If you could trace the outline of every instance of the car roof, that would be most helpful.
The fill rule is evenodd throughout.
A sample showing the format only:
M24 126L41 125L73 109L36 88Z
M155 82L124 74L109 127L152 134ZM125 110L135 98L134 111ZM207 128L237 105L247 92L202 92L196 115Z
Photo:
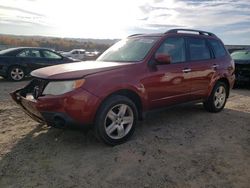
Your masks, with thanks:
M196 36L209 38L218 39L218 37L214 34L210 32L200 30L186 29L173 29L169 30L164 33L157 33L141 34L135 34L128 36L128 38L133 37L162 37L168 35L191 36Z
M51 50L53 49L42 47L15 47L13 48L9 48L9 49L14 51L15 50L28 49L34 49L41 50L42 49L47 50Z
M21 50L28 49L44 50L48 50L53 51L52 49L40 47L13 47L15 48L10 48L0 51L0 55L15 55L21 51Z
M84 49L73 49L70 51L87 51Z
M148 34L134 34L127 37L160 37L164 36L164 33L150 33Z

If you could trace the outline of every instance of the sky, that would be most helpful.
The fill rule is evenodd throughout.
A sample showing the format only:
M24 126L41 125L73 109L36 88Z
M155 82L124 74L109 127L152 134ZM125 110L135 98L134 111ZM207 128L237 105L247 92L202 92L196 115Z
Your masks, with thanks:
M102 39L107 38L111 39L116 38L123 38L131 34L140 33L155 33L164 32L173 28L186 28L206 30L214 33L222 39L225 44L243 44L250 45L250 0L0 0L0 34L33 35L79 38L98 38Z

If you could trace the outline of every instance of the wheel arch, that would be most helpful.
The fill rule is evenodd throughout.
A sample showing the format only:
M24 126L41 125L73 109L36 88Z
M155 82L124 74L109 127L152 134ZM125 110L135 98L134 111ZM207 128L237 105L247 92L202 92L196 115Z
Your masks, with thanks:
M224 77L220 78L214 83L220 82L224 83L227 87L226 89L227 99L229 97L230 85L228 79Z
M28 74L29 70L28 72L28 67L23 65L17 64L10 64L12 65L8 66L7 71L9 74L10 69L14 67L19 67L23 68L23 69L25 73L25 75Z
M97 107L97 111L98 111L100 107L101 107L104 102L105 101L110 97L116 95L124 96L128 98L133 102L134 102L135 105L137 109L138 113L138 118L141 119L142 119L143 104L140 96L134 91L130 89L120 89L116 91L115 91L103 98L101 104L100 102L98 109Z
M227 88L226 89L227 99L229 96L230 88L230 84L227 78L225 77L220 77L216 79L215 79L209 87L209 91L207 97L207 98L212 94L210 93L214 90L213 89L217 82L224 82L222 83L226 84Z

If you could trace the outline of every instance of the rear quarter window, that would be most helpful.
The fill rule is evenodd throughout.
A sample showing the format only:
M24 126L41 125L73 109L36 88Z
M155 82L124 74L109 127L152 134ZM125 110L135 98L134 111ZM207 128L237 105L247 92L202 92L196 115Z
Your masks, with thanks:
M224 56L226 55L226 51L222 43L216 40L210 40L212 39L208 40L209 43L213 49L215 57L215 58L219 58Z
M192 61L202 60L206 60L211 59L211 54L209 48L205 39L193 38L189 38L187 39L188 49L191 62Z

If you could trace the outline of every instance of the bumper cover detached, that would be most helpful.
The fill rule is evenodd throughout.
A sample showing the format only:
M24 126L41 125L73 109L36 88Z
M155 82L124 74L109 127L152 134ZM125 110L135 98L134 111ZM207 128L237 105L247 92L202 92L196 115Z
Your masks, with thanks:
M37 101L35 100L28 100L22 96L20 95L19 91L21 91L21 89L11 93L10 94L12 98L18 105L22 107L23 111L33 119L38 122L40 123L45 122L45 121L42 116L40 112L36 109L36 105Z
M15 102L20 105L26 114L36 121L40 123L45 123L49 125L52 125L56 127L61 127L66 125L70 125L79 126L93 124L95 115L98 106L99 106L100 102L99 98L91 94L83 89L79 89L59 96L41 96L36 99L24 96L23 88L18 90L10 94Z

